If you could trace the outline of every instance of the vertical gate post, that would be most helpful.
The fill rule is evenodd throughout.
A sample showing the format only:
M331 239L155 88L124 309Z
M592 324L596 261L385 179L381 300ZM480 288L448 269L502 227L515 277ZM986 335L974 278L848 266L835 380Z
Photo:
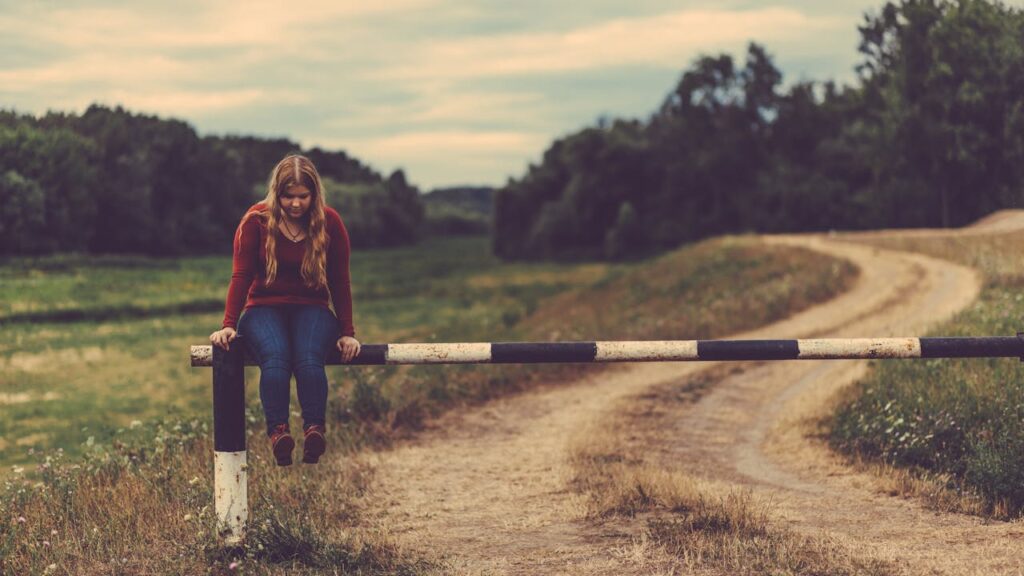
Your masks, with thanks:
M229 352L213 345L213 412L214 434L214 487L215 509L221 536L226 544L235 545L243 540L248 515L244 381L244 346L237 338Z

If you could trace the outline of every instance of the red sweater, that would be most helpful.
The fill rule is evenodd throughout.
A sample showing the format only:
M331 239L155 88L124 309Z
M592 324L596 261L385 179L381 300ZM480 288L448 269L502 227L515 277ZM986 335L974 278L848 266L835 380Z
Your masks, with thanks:
M302 262L309 238L295 243L280 235L276 242L277 274L275 281L268 286L266 282L266 222L260 217L251 217L239 226L234 239L233 270L226 301L224 318L222 326L236 328L238 319L242 310L255 306L291 304L310 304L329 308L329 302L333 301L335 313L338 319L341 335L355 336L352 318L352 303L349 267L350 245L348 234L340 216L334 209L325 206L325 229L329 237L326 258L327 287L319 289L307 287L301 276ZM252 206L249 211L265 211L263 202Z

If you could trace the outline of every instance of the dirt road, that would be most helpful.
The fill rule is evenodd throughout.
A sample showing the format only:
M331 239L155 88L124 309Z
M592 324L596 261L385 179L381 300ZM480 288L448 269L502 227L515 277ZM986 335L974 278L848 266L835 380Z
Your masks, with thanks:
M486 574L651 573L651 563L623 532L581 520L581 498L570 489L569 439L640 393L714 367L711 363L627 364L567 386L544 389L490 403L472 412L445 417L413 442L374 456L379 483L371 500L379 504L377 515L404 547L446 559L456 573ZM743 369L716 383L698 402L679 407L671 428L657 431L652 448L666 466L684 466L688 472L713 482L744 487L771 499L781 520L795 530L832 536L873 557L897 559L914 574L1016 574L1024 572L1024 527L1019 523L984 523L963 515L939 515L914 502L877 494L873 480L842 465L827 449L804 435L806 421L824 412L835 391L861 377L868 365L861 361L793 361L742 364ZM854 262L863 270L853 290L790 318L734 338L863 337L915 336L967 306L976 297L981 282L971 269L921 256L880 250L816 236L766 237L765 242L804 246Z

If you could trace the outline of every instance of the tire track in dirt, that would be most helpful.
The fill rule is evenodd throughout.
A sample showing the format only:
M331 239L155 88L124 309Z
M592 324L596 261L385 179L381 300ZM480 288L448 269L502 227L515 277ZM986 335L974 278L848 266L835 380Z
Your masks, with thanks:
M648 561L629 547L625 534L581 521L582 501L570 488L570 438L631 397L711 368L715 363L626 364L567 385L541 389L490 403L476 410L444 416L413 441L372 456L378 484L367 497L378 519L404 548L445 559L455 573L492 574L598 574L649 573ZM673 428L660 434L674 463L685 463L687 472L713 480L743 486L769 498L794 529L837 537L878 556L906 559L916 574L1018 573L1024 554L1013 551L1021 542L1022 529L1016 524L985 525L971 517L935 514L913 503L874 493L870 479L843 466L824 446L805 439L803 422L826 408L833 393L864 373L866 361L793 361L742 365L743 370L716 383L698 402L683 409ZM821 236L766 237L766 242L803 246L855 262L863 272L850 292L777 323L733 338L914 336L971 303L980 288L977 274L966 268L931 258L838 242Z

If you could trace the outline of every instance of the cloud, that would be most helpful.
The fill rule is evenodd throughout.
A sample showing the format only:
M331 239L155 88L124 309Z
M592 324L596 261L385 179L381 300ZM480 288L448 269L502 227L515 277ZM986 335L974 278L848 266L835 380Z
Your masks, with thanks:
M266 103L268 98L280 94L282 106L311 100L293 96L299 88L314 92L312 82L298 87L317 66L309 60L337 57L338 51L310 40L314 33L334 21L336 28L359 28L358 18L386 16L397 11L423 9L438 0L396 0L374 3L347 1L297 1L284 4L267 0L234 1L211 4L196 2L174 5L143 5L128 7L53 8L43 5L26 6L0 14L0 35L23 46L45 46L48 57L40 62L16 62L0 69L0 92L8 102L36 102L32 107L62 105L71 100L116 101L147 106L143 111L179 115L217 111L227 106ZM328 80L318 77L316 84L323 86ZM289 86L288 90L276 89L275 85ZM45 104L37 96L47 94Z
M443 131L409 132L395 135L352 142L353 146L366 151L371 154L384 157L399 157L404 154L411 153L421 154L426 153L439 156L476 155L498 152L525 152L535 149L537 145L547 140L545 135L511 131L467 131L451 130Z
M209 3L197 1L164 5L143 5L126 8L99 7L69 8L46 11L43 7L0 18L0 31L32 37L40 41L76 49L116 49L149 50L187 49L218 47L272 47L284 49L291 47L297 51L309 49L304 33L310 28L328 23L343 24L362 18L426 9L438 0L390 0L386 2L311 0L296 0L286 3L273 0L235 0L225 2Z
M0 84L4 85L6 90L21 92L43 89L53 85L67 85L79 83L161 83L165 81L200 80L209 70L180 60L157 54L124 55L113 58L91 52L81 55L35 67L0 70Z
M169 115L203 115L208 113L249 106L271 103L276 105L291 104L301 104L308 101L308 95L296 91L282 90L273 92L261 89L248 89L217 91L144 91L114 90L97 100L106 101L112 104L120 104L131 110L143 110Z
M837 29L846 24L832 18L808 16L794 9L776 7L752 10L727 11L721 10L686 10L642 18L618 19L586 27L559 32L508 34L494 37L482 36L430 42L419 48L408 61L380 71L379 77L395 79L466 79L485 76L514 75L575 71L614 66L635 65L679 67L683 57L693 57L697 52L748 41L754 37L763 42Z
M498 185L505 179L525 169L528 158L545 147L549 139L548 134L505 130L485 131L443 130L411 132L376 138L313 138L302 143L307 146L316 145L333 149L341 148L371 163L375 169L385 172L401 167L412 181L425 189L454 182Z
M535 120L537 110L545 105L545 95L535 91L488 92L471 88L462 88L445 85L424 86L420 85L415 93L396 103L382 103L372 99L355 104L347 116L329 121L326 126L331 129L348 130L357 127L361 130L393 126L398 122L411 127L464 125L475 120L480 124L494 123L498 119L505 125Z

